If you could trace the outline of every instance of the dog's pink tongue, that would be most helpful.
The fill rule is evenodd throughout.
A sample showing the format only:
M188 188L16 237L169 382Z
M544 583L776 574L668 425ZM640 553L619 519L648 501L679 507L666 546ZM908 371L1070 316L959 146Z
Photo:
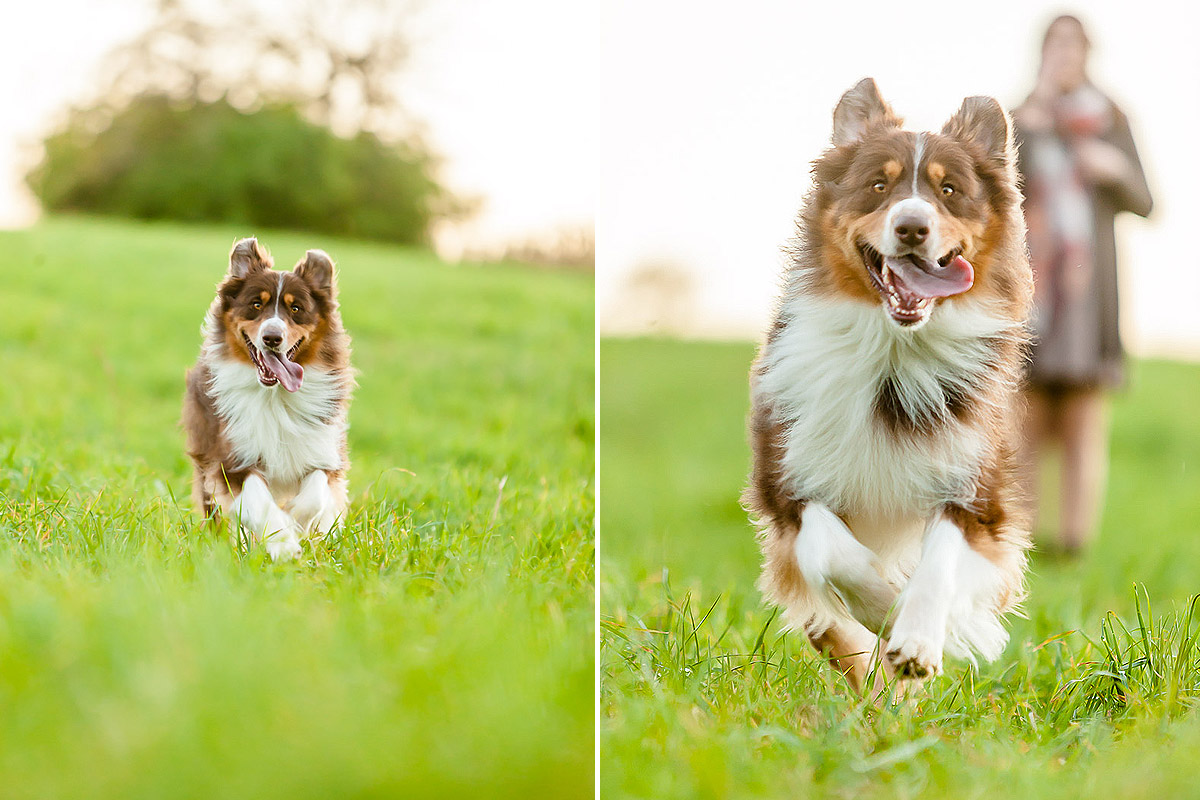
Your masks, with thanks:
M908 293L924 298L948 297L963 293L972 287L974 278L972 265L960 255L942 267L936 262L910 255L901 257L887 257L885 262L893 277L893 281Z
M266 367L280 382L287 391L294 392L300 388L303 378L303 367L291 361L284 355L264 350L262 354L263 363Z

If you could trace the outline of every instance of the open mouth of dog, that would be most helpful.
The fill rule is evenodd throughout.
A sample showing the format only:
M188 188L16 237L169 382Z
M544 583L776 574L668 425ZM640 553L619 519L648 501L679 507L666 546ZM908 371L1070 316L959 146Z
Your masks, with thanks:
M867 271L891 318L902 326L909 326L926 320L931 314L935 299L949 297L966 292L974 284L973 266L963 257L961 248L956 247L935 262L913 253L896 256L885 256L868 243L859 242L857 246Z
M291 360L303 343L303 338L285 353L269 349L259 350L244 332L243 337L251 358L257 369L260 383L265 386L280 384L289 392L295 392L302 386L304 368Z

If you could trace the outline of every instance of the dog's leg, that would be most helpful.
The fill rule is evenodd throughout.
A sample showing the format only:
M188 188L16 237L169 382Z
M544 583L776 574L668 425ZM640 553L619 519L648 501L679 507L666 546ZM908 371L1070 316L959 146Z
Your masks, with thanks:
M891 631L887 656L898 675L907 678L922 678L940 674L948 635L953 639L954 649L969 657L975 649L989 659L997 656L1008 638L998 618L999 596L1006 584L1004 570L969 544L960 525L950 513L939 513L928 526L925 535L921 560L900 598L895 621Z
M825 505L815 502L806 504L802 513L800 529L795 541L795 554L802 574L813 591L830 593L835 605L840 601L852 617L877 633L882 632L899 591L883 578L879 571L874 553L855 538L844 522Z
M976 653L988 662L999 656L1008 640L1008 634L1002 623L1002 615L1017 606L1024 596L1024 577L1029 539L1027 520L1018 514L998 513L995 506L981 513L950 505L944 515L962 529L968 548L960 563L958 600L952 608L947 633L947 651L972 659Z
M289 510L296 521L307 534L318 533L323 535L335 530L340 524L344 515L346 503L345 478L340 474L332 474L322 470L315 470L304 479L298 492L288 505Z
M887 660L880 661L880 646L887 646L878 637L856 621L847 619L835 622L827 628L807 631L808 638L813 647L828 658L832 666L846 677L854 690L861 694L866 694L868 681L871 681L870 692L878 694L886 690L886 680L893 675Z
M291 517L278 507L265 481L260 475L252 474L245 479L240 492L231 502L230 514L251 539L263 539L272 560L296 558L300 552L298 529Z
M193 460L192 502L194 506L206 519L210 519L215 511L213 496L207 485L207 475L209 470L203 466L197 461Z
M960 529L939 514L926 528L921 559L901 595L895 620L891 632L887 657L901 678L924 678L941 673L948 619L954 592L956 588L958 561L968 547Z

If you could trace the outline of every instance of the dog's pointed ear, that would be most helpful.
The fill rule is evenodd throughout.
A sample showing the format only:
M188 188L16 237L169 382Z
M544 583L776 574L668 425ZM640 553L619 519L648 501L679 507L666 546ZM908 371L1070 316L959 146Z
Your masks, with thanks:
M876 125L900 127L904 121L894 113L891 108L883 99L874 80L870 78L864 78L842 96L834 111L832 140L835 147L859 141L868 129Z
M294 268L294 273L306 281L316 289L332 293L336 291L335 278L335 268L334 263L324 251L317 249L307 250L306 257Z
M973 96L965 98L960 108L943 127L942 134L969 145L973 144L982 148L988 159L1000 164L1012 163L1014 154L1013 131L1009 117L997 100L987 96Z
M269 269L274 265L270 255L258 242L256 238L250 237L242 239L235 244L230 255L229 275L235 278L244 278L251 273L260 270Z

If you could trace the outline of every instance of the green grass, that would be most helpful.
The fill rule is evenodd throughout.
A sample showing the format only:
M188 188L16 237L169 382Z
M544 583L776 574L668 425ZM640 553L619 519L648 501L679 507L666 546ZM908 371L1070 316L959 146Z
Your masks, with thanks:
M955 662L916 699L881 709L859 700L814 656L801 636L784 633L754 588L759 562L752 530L737 500L750 464L744 431L752 345L606 339L600 348L601 434L600 441L601 787L606 798L811 797L1200 797L1193 773L1200 767L1200 611L1192 612L1192 597L1200 586L1200 448L1200 366L1154 361L1135 363L1130 390L1115 398L1109 489L1100 540L1080 562L1063 562L1038 554L1033 559L1026 619L1013 620L1011 643L999 661L975 669Z
M448 266L421 250L280 232L54 217L27 231L0 233L6 271L0 285L0 723L0 795L6 798L85 797L587 797L593 787L593 295L591 277L508 266ZM198 329L234 239L256 233L288 267L309 247L324 247L339 262L342 309L360 376L351 415L351 511L341 538L308 546L298 562L273 564L260 548L237 552L226 532L203 527L187 504L189 473L178 426L184 374L201 344Z

